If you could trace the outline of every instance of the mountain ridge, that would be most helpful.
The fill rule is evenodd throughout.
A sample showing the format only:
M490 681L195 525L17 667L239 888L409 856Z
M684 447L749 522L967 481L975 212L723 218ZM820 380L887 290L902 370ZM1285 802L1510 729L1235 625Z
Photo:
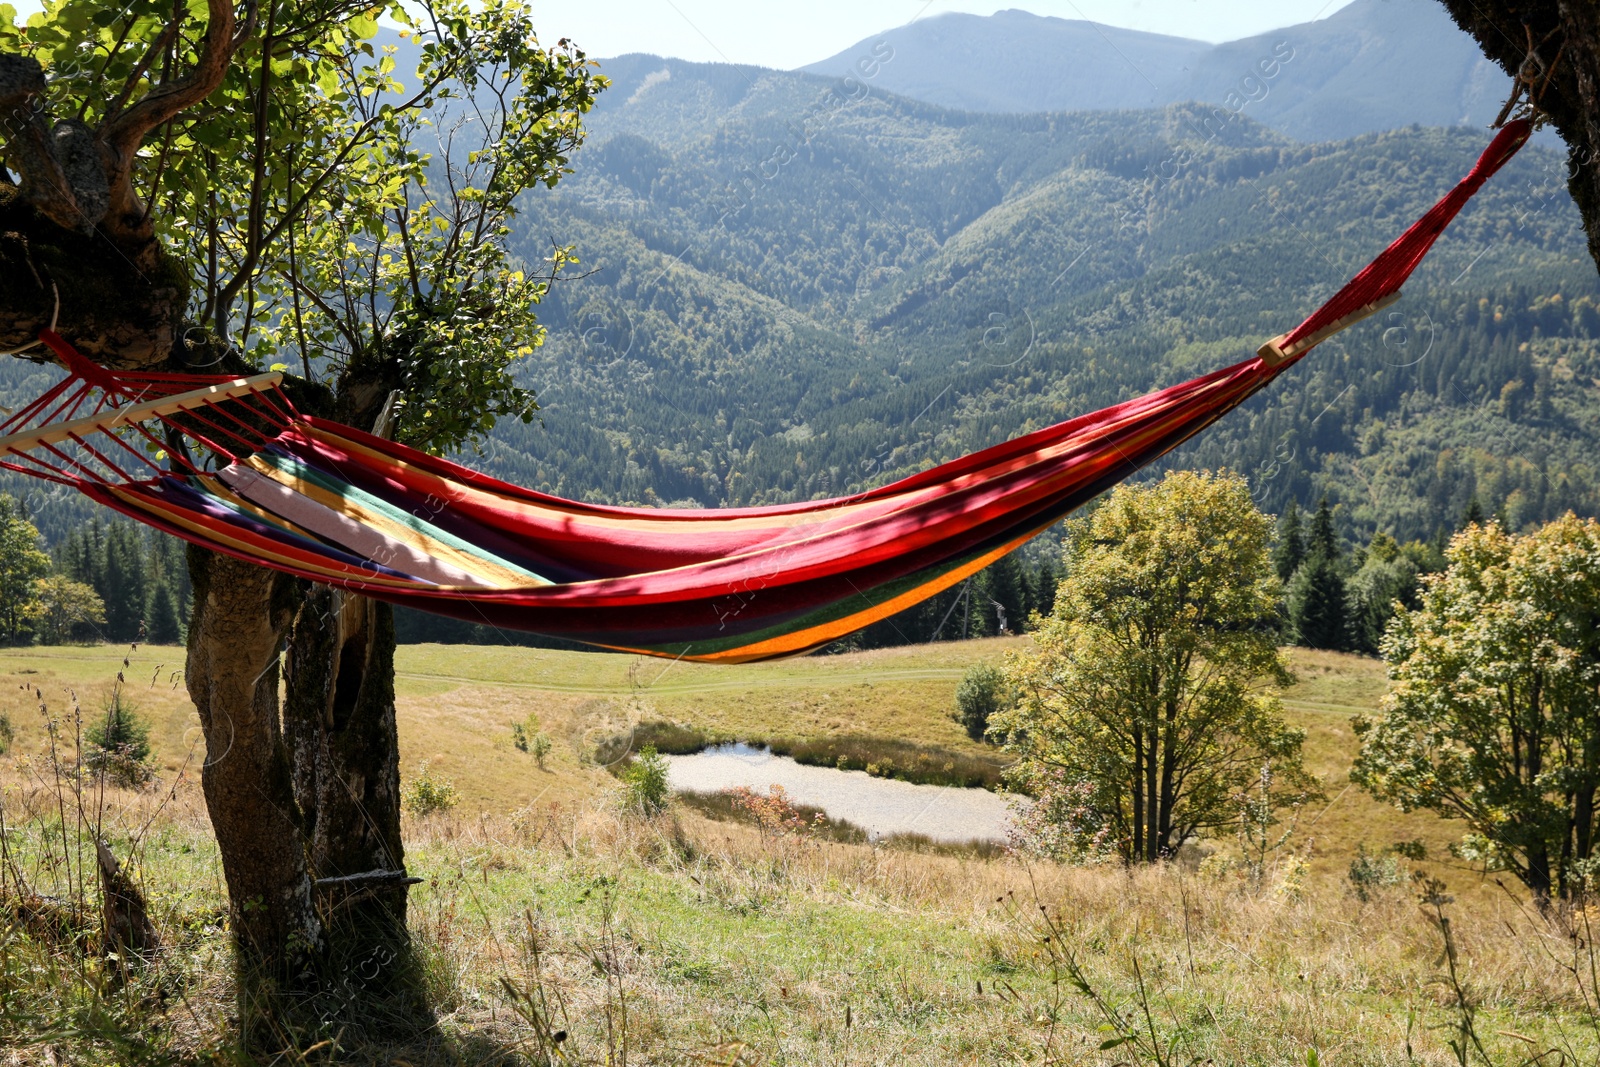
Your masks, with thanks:
M871 80L878 89L953 108L983 112L1028 112L1155 107L1193 100L1221 104L1233 93L1247 101L1252 118L1301 140L1331 140L1405 125L1485 124L1494 117L1509 83L1433 0L1357 0L1326 18L1216 45L1008 9L990 16L947 13L884 31L798 70L836 78L863 77L862 59L887 46L894 58L877 64ZM1292 75L1272 85L1260 77L1260 63L1285 46L1293 50ZM981 77L972 77L973 58L996 58Z

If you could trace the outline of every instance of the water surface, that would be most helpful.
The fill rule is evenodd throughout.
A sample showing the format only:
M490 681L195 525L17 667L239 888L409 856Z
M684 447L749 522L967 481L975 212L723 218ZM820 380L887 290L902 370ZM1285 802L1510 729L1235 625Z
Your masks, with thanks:
M1005 841L1012 798L980 789L906 783L867 775L864 771L842 771L835 768L803 765L788 757L773 755L768 749L739 744L716 746L694 755L667 756L669 786L676 791L715 793L744 785L764 792L773 784L781 785L792 802L822 809L831 820L848 822L865 830L871 838L913 832L941 842Z

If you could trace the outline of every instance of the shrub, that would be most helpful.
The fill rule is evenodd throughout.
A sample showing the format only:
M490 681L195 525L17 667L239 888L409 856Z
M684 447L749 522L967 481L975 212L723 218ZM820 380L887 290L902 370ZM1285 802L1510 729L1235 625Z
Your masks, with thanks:
M645 745L623 773L622 778L627 787L627 803L646 816L655 816L665 809L668 795L667 765L665 760L652 745Z
M8 753L15 736L13 726L8 716L0 712L0 756Z
M450 810L459 803L460 795L450 780L432 775L425 760L419 767L416 775L404 790L404 803L406 808L418 817L426 817L432 814Z
M990 716L1012 704L1011 694L1003 671L994 665L981 663L968 668L956 692L957 716L971 738L979 741L984 740Z
M632 741L640 747L647 745L653 746L657 752L675 755L685 755L697 753L709 747L738 740L734 736L713 735L685 724L662 721L641 722L633 732Z
M525 720L511 725L513 744L519 751L532 754L536 760L540 769L544 769L546 759L553 747L552 739L540 728L540 721L535 713L529 713Z
M513 744L516 749L523 752L530 752L533 738L541 732L541 724L536 714L530 712L523 721L512 723L511 728Z
M909 782L999 790L1008 761L996 754L951 751L898 739L852 734L845 734L802 740L778 737L765 740L775 755L786 755L805 765L833 767L842 770L865 770L876 776L902 778Z
M135 707L125 697L120 689L114 689L105 706L103 716L90 722L85 731L87 746L83 761L88 770L105 774L118 785L134 789L147 784L154 778L154 771L149 765L149 725L137 715Z
M782 785L772 784L767 794L762 794L749 787L742 786L726 791L734 808L747 814L757 823L763 838L789 836L812 837L825 828L827 821L823 812L813 809L802 809L791 802Z
M1368 854L1363 843L1358 845L1356 856L1349 867L1348 878L1358 898L1364 902L1370 900L1374 890L1384 887L1392 887L1406 884L1408 879L1405 871L1396 856L1379 857Z

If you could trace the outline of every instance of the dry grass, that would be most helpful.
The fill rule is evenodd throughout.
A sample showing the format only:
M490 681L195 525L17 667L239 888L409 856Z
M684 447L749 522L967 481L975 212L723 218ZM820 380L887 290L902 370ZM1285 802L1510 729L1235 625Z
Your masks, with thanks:
M610 742L620 753L641 724L672 723L711 737L778 741L782 748L808 747L834 756L854 739L940 750L988 774L997 751L970 740L952 716L954 690L967 667L1027 646L1024 637L909 647L732 667L681 663L630 656L479 646L405 645L399 650L397 687L403 768L409 772L426 760L433 774L455 781L466 811L501 811L552 802L571 807L613 789L612 778L586 760ZM1284 695L1289 719L1307 730L1307 760L1333 803L1299 813L1296 846L1320 876L1342 878L1359 843L1376 852L1399 841L1421 840L1438 860L1460 829L1425 813L1405 815L1347 786L1355 744L1350 718L1375 707L1386 683L1381 662L1363 657L1290 649L1299 683ZM17 752L36 752L43 736L34 689L59 706L68 687L76 689L87 712L103 697L123 660L123 649L70 647L0 650L0 712L9 715L18 732ZM158 763L170 777L200 742L198 721L181 685L182 648L143 646L130 659L128 693L153 724L152 745ZM511 744L510 725L532 712L556 743L544 769Z
M1344 787L1353 746L1349 716L1374 705L1383 685L1381 665L1354 657L1295 652L1301 683L1285 697L1333 804L1299 815L1298 834L1262 886L1177 865L1155 870L1071 869L780 837L678 806L654 823L623 818L611 776L580 758L605 739L654 718L737 736L839 737L855 731L974 749L948 714L963 669L1016 643L991 641L714 670L619 657L518 650L426 647L402 650L400 704L403 764L452 777L466 800L457 812L408 823L409 866L428 880L413 891L413 924L441 1013L437 1041L424 1048L350 1050L348 1062L470 1063L541 1062L531 1013L549 1012L569 1035L562 1045L573 1063L625 1063L944 1064L1128 1062L1129 1045L1102 1054L1095 1003L1064 986L1051 946L1070 948L1094 987L1123 1007L1135 1006L1134 960L1146 983L1154 1028L1177 1062L1280 1063L1405 1064L1439 1064L1451 1062L1449 989L1439 983L1441 941L1407 885L1380 887L1362 902L1344 877L1355 847L1421 838L1438 858L1452 828L1426 816L1403 817ZM181 650L141 648L124 673L152 731L163 791L105 794L103 832L142 880L169 951L159 976L112 991L96 961L0 917L0 1062L137 1062L106 1034L137 1037L155 1064L225 1053L230 1010L221 884L194 773L181 774L196 736L192 708L155 663L181 663ZM1481 1007L1477 1028L1497 1065L1561 1047L1571 1062L1600 1062L1591 1021L1585 945L1489 883L1432 861L1462 899L1451 907L1467 986ZM120 649L35 649L0 652L0 707L18 728L17 757L0 760L0 793L14 856L37 892L67 897L72 878L41 844L58 804L34 688L63 716L66 690L98 693L122 666ZM533 711L558 743L545 770L511 746L509 724ZM1067 936L1044 944L1036 901L1063 924Z
M913 853L773 835L680 808L653 823L626 818L615 804L598 799L575 807L544 804L514 813L435 816L408 824L409 866L428 880L413 891L413 931L423 951L441 1023L432 1045L348 1050L346 1062L493 1063L538 1049L524 994L548 1006L572 1063L714 1064L713 1051L746 1047L748 1062L801 1064L1106 1063L1093 1002L1058 985L1035 906L1045 904L1097 990L1125 1008L1135 1004L1134 960L1147 984L1156 1033L1185 1061L1209 1057L1220 1063L1301 1063L1313 1048L1323 1063L1406 1063L1407 1019L1416 1063L1448 1063L1449 996L1437 980L1441 940L1405 886L1378 890L1364 903L1343 883L1282 867L1257 891L1237 877L1208 878L1178 864L1155 870L1079 869ZM119 849L140 830L139 872L171 951L161 1005L147 998L119 1024L180 1063L226 1048L228 1006L214 857L193 784L180 784L172 798L111 791L106 822ZM1593 1063L1596 1035L1584 1008L1589 979L1562 964L1587 959L1576 942L1505 895L1452 907L1467 985L1481 1006L1478 1028L1497 1063L1524 1063L1529 1050L1562 1047ZM50 823L49 783L13 769L4 776L8 825ZM57 1047L87 1062L124 1062L71 1027ZM17 1020L0 1011L18 1063L45 1062L47 1042L24 1041ZM10 929L3 958L36 966L43 950L25 930ZM82 1002L62 986L94 971L93 963L45 970L53 999ZM16 966L5 968L15 1003L31 988ZM57 875L36 864L29 875L42 889Z

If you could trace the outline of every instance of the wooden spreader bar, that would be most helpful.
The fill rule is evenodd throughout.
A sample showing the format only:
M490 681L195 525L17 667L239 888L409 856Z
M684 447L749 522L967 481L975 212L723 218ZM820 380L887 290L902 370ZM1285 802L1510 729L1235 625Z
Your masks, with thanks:
M277 387L284 378L280 372L268 372L217 384L157 399L104 410L96 414L53 424L0 437L0 454L21 455L35 448L98 432L110 432L122 427L177 413L196 409Z
M1388 307L1400 299L1402 293L1397 290L1378 299L1326 325L1288 347L1282 344L1290 334L1282 334L1261 346L1257 353L1268 367L1277 367L1287 360L1299 355L1332 336Z

